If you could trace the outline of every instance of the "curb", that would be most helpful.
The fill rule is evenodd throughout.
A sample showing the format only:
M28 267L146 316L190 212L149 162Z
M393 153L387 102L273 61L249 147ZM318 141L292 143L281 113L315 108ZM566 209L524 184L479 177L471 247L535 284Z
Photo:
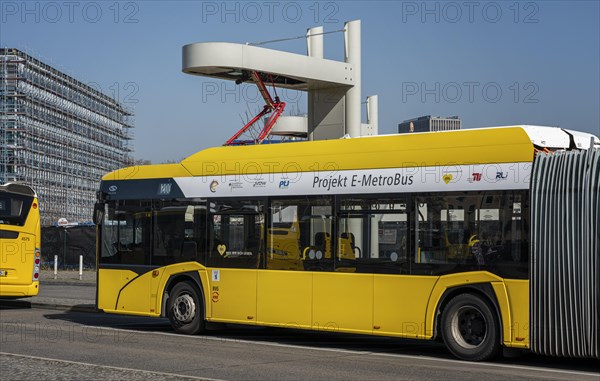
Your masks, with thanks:
M96 282L90 282L75 280L71 281L65 280L41 280L40 283L42 286L45 285L50 285L69 286L73 285L77 286L94 287L96 286Z

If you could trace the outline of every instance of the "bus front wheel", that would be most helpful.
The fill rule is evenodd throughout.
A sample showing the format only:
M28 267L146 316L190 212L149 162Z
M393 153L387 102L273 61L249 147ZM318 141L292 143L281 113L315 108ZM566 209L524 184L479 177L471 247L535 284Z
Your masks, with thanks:
M203 309L199 294L195 287L191 284L187 282L181 282L174 286L170 293L168 301L168 317L174 330L180 333L187 334L195 334L202 331L204 327Z
M451 353L460 359L474 361L482 361L494 358L500 351L500 336L496 314L490 304L473 294L462 294L452 298L444 309L442 316L442 334L446 346Z

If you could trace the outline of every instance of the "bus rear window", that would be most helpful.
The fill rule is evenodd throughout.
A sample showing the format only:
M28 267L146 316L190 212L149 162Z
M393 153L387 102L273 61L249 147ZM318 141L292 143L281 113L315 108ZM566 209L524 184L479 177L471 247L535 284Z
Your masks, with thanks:
M0 224L17 225L22 226L25 222L31 206L33 198L24 196L0 196Z

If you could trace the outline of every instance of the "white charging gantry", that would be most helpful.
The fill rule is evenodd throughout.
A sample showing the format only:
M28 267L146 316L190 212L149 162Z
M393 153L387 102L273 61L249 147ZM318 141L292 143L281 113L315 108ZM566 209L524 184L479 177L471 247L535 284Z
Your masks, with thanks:
M307 55L292 53L245 44L221 42L208 42L188 44L183 47L183 73L234 81L238 84L245 82L254 82L265 102L264 109L231 138L225 144L246 144L261 143L271 135L290 135L301 136L302 132L287 128L280 117L284 111L285 105L276 94L276 88L285 88L308 92L308 114L304 136L311 140L330 139L346 136L355 137L363 135L372 135L377 133L377 100L375 95L368 100L368 115L373 123L361 124L361 24L359 19L344 24L345 56L344 62L325 59L323 52L323 27L309 28L306 34L307 46ZM261 131L247 135L253 127L269 114ZM271 96L267 86L273 87L274 96ZM281 124L279 133L275 124ZM297 117L292 124L298 126Z

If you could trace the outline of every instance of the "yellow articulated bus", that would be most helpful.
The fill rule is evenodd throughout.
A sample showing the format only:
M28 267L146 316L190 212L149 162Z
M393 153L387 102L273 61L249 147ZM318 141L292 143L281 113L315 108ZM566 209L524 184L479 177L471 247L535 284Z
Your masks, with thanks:
M36 193L29 186L13 183L0 185L0 298L16 298L34 296L39 293L39 275L41 256L40 249L41 245L40 216Z
M462 359L482 360L494 357L504 347L528 349L530 345L530 182L537 146L530 134L540 128L513 127L369 137L322 141L210 148L175 164L128 167L105 175L102 181L94 217L98 227L98 308L108 313L169 317L174 330L192 335L204 330L206 321L423 339L443 339L450 352Z

